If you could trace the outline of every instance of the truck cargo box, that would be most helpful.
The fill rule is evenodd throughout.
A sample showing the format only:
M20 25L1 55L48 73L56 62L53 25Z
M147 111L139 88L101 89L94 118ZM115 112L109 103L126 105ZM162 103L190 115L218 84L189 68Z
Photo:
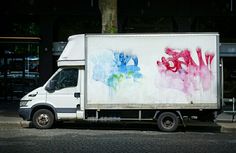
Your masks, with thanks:
M20 104L19 115L25 120L32 121L35 127L41 129L51 128L56 121L72 120L99 121L155 121L159 130L168 132L175 131L180 123L185 127L185 119L191 120L192 119L213 121L220 110L220 101L222 94L220 85L223 85L220 75L224 71L222 70L220 74L219 63L219 37L218 33L183 33L179 34L96 34L91 35L83 34L70 36L67 45L58 60L58 69L43 86L35 89L22 98Z
M69 44L58 61L60 66L63 66L63 62L63 58L66 59L65 62L72 61L76 61L76 57L81 65L85 65L86 76L85 79L85 95L86 109L217 109L219 106L219 37L217 33L187 33L185 34L133 34L99 35L78 35L72 36L69 40ZM71 65L67 63L64 66Z

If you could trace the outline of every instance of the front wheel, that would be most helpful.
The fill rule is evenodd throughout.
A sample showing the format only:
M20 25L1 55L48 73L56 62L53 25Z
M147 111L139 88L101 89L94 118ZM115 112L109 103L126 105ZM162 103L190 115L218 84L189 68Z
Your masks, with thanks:
M158 127L161 131L168 132L172 132L176 130L178 126L178 118L176 114L171 112L164 112L160 114L157 120L157 123Z
M40 109L36 111L33 116L33 123L36 128L41 129L47 129L51 128L54 122L54 117L53 113L49 110L45 109Z

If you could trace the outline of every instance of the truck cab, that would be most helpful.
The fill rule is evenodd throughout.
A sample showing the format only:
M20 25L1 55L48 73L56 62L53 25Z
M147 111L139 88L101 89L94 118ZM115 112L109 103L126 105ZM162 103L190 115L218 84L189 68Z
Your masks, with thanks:
M27 120L32 120L35 126L39 128L47 128L51 126L54 122L54 120L69 120L84 119L84 108L83 103L81 106L81 96L83 99L83 93L81 93L83 87L81 87L81 81L83 78L84 70L77 67L64 67L58 69L52 77L46 82L44 86L38 88L29 93L21 99L19 112L20 116Z

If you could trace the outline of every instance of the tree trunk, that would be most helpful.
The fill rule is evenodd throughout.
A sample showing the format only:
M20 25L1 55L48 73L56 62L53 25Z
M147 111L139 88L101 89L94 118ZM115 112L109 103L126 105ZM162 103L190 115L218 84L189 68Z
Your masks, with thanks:
M102 19L102 33L117 33L118 29L117 24L117 0L99 0L99 8L101 13Z

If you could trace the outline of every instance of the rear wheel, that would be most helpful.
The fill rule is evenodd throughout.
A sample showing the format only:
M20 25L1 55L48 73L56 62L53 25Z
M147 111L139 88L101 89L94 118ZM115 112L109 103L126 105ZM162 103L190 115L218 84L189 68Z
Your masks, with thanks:
M164 112L160 114L157 120L157 123L158 127L161 131L168 132L172 132L176 130L178 126L178 118L176 114L171 112Z
M54 117L53 113L49 110L45 109L40 109L36 111L33 116L33 123L36 128L41 129L46 129L51 128L54 122Z

